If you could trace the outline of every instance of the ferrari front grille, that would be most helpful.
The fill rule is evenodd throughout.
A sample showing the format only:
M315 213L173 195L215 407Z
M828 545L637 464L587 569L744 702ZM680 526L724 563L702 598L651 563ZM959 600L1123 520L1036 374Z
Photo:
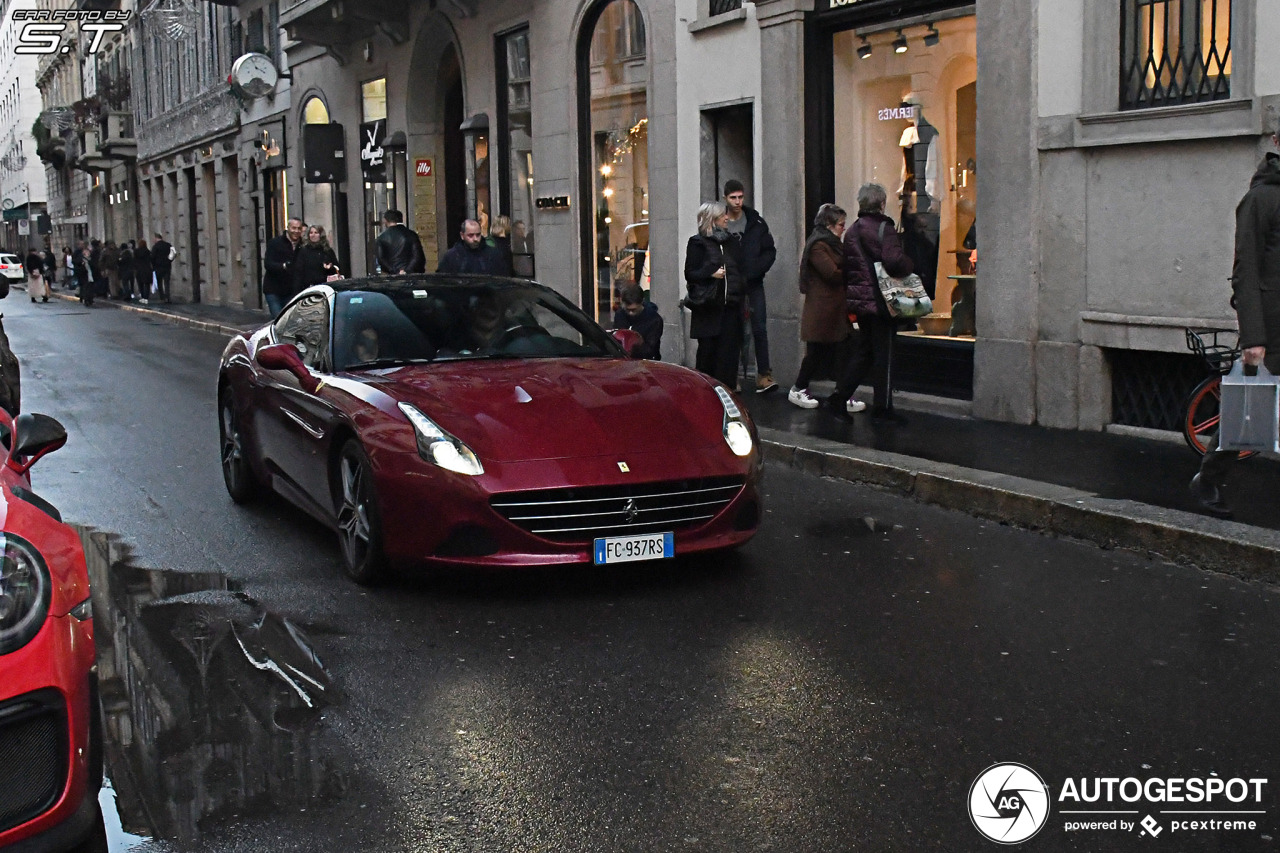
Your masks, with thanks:
M600 486L508 493L491 497L491 506L510 522L535 535L559 542L586 542L599 537L689 530L714 518L739 494L746 480L741 477L720 477L655 483Z
M22 824L42 814L56 803L66 785L68 762L66 739L66 713L64 704L55 691L38 691L0 704L0 832Z

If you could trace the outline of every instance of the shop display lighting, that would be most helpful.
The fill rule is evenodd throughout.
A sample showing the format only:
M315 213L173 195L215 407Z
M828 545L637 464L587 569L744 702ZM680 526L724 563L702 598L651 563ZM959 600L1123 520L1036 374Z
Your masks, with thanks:
M863 42L857 49L857 53L860 59L868 59L872 54L872 47L865 35L861 37Z
M908 48L908 42L902 30L898 30L898 36L892 43L893 50L897 54L901 54L907 52Z
M940 40L940 35L935 26L931 23L928 23L928 29L923 38L924 44L929 47L936 46Z

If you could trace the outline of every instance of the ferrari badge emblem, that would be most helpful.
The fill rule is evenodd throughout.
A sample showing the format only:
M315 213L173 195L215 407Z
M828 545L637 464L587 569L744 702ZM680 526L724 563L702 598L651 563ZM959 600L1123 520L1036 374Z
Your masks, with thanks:
M625 462L619 461L617 464L620 471L624 473L629 473L630 471L628 464Z

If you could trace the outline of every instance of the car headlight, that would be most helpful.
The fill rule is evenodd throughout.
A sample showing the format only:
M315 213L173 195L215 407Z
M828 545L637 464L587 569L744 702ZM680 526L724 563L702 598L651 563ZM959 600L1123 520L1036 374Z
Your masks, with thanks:
M25 646L39 631L48 615L52 594L52 581L48 568L37 550L24 539L9 533L0 533L0 654L6 654Z
M753 442L750 430L744 421L742 412L736 405L727 389L722 386L716 386L715 390L722 404L724 410L723 435L732 452L741 457L749 456L753 449Z
M443 430L414 406L401 402L398 407L406 415L414 429L420 456L425 460L448 470L463 474L474 476L484 474L483 466L472 450L461 441Z

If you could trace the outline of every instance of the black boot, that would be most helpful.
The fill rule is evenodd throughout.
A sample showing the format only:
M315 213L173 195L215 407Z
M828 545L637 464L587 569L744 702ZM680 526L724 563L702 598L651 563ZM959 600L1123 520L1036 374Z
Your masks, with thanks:
M837 393L833 393L824 400L822 407L825 411L834 417L846 423L853 423L853 416L846 410L847 397L841 395Z
M1221 491L1218 487L1201 479L1199 472L1193 478L1190 484L1190 492L1202 510L1215 517L1222 519L1233 519L1233 512L1222 496Z

